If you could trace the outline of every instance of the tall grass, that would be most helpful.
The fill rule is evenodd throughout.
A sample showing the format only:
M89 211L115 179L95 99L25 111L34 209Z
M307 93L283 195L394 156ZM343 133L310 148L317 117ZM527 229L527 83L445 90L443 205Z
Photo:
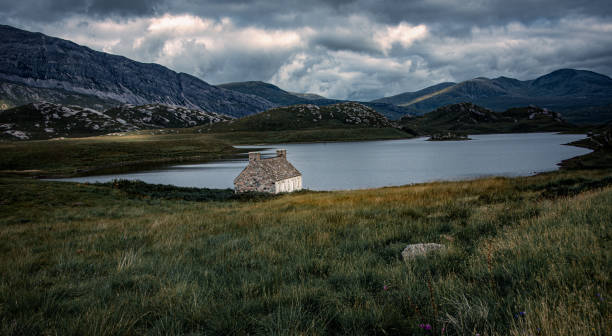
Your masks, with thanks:
M251 201L196 202L163 198L103 186L4 179L0 183L0 334L110 335L116 334L290 334L539 335L607 335L610 330L610 225L612 217L612 187L592 184L610 177L610 171L564 172L517 179L495 178L346 192L307 192ZM405 263L400 254L408 243L439 242L449 248ZM546 191L569 184L577 194L552 196Z

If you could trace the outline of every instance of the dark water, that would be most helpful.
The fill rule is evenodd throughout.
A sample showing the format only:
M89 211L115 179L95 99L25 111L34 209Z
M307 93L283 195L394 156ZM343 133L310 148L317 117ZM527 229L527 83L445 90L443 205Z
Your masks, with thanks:
M321 190L357 189L409 184L437 180L448 180L469 179L485 176L524 176L558 169L557 163L565 159L588 153L587 149L562 145L585 137L581 135L565 135L549 133L530 133L526 134L507 134L473 135L470 141L431 142L423 138L403 140L332 143L286 144L267 146L248 146L248 148L259 148L264 155L273 155L275 148L286 148L288 158L303 175L303 184L306 189ZM233 188L233 180L247 164L247 155L239 159L204 164L182 165L146 172L61 179L65 181L104 182L116 179L137 179L149 183L212 188Z

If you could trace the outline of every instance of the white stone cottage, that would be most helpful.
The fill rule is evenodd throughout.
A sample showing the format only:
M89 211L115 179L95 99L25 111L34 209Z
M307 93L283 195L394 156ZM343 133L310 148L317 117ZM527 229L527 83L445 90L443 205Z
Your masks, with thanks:
M286 155L286 150L277 150L277 156L272 158L262 159L260 152L249 152L249 162L247 166L234 180L235 192L237 193L253 191L260 192L276 193L297 191L302 189L302 175L292 164L288 162Z

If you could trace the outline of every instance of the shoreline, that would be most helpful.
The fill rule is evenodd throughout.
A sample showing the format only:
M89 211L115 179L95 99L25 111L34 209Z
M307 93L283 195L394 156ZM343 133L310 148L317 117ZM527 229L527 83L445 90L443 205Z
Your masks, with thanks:
M140 180L149 184L171 185L179 187L187 187L209 189L213 188L217 189L233 188L229 184L213 182L207 183L210 178L205 178L201 181L191 183L187 180L176 177L181 175L180 171L185 164L192 165L188 170L205 170L208 164L229 164L233 166L238 165L237 161L245 161L245 154L249 151L267 151L278 146L271 144L265 145L235 146L236 152L229 155L205 162L182 162L164 165L156 167L150 165L150 169L125 170L114 173L96 173L77 176L41 176L41 178L54 180L67 179L83 183L107 182L116 179ZM463 172L456 176L452 174L435 174L429 177L420 175L417 171L415 177L389 183L384 179L375 183L358 183L352 187L345 185L325 185L311 186L317 191L341 191L374 189L410 185L421 183L467 181L495 177L508 178L532 176L544 173L548 173L564 169L560 162L549 161L545 166L539 165L528 169L507 171L481 171L477 173ZM403 143L405 139L387 140L393 142L399 141ZM559 133L546 132L542 135L554 135ZM164 171L168 169L172 171L168 177ZM588 154L577 153L573 158ZM418 141L419 138L406 139ZM567 144L559 142L559 146ZM195 178L196 175L186 175ZM146 175L147 171L153 175ZM143 172L145 176L138 176ZM354 146L359 146L358 141ZM422 141L426 137L420 137ZM204 167L198 167L201 163ZM315 145L319 142L310 144ZM367 143L371 141L363 141Z

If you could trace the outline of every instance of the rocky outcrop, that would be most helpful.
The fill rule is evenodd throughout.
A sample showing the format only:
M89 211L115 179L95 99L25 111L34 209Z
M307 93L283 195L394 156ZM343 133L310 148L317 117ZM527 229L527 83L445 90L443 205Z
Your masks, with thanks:
M219 122L232 120L233 118L228 116L212 112L190 109L178 106L171 106L160 104L148 104L143 106L125 105L107 110L103 113L115 119L120 118L127 121L132 125L140 129L171 128L180 128L214 124Z
M236 131L270 131L293 130L321 128L344 128L348 127L357 128L380 128L393 127L393 125L387 118L368 107L358 103L349 102L323 106L319 106L311 104L304 104L285 107L274 108L257 114L234 120L227 123L217 124L209 130L215 132Z
M71 105L67 106L50 103L37 103L22 106L0 112L0 138L15 140L46 139L60 137L88 136L111 133L164 128L179 128L213 124L223 121L231 120L231 117L201 110L193 110L180 107L155 104L140 106L126 105L101 112L91 109Z
M406 247L402 252L402 256L405 261L409 261L419 256L424 256L432 252L444 249L446 248L444 245L435 243L421 243L417 244L411 244Z
M353 102L349 102L345 103L335 104L323 108L327 110L331 118L339 118L347 124L357 125L361 125L369 127L393 127L393 126L388 119L373 109L362 104Z

